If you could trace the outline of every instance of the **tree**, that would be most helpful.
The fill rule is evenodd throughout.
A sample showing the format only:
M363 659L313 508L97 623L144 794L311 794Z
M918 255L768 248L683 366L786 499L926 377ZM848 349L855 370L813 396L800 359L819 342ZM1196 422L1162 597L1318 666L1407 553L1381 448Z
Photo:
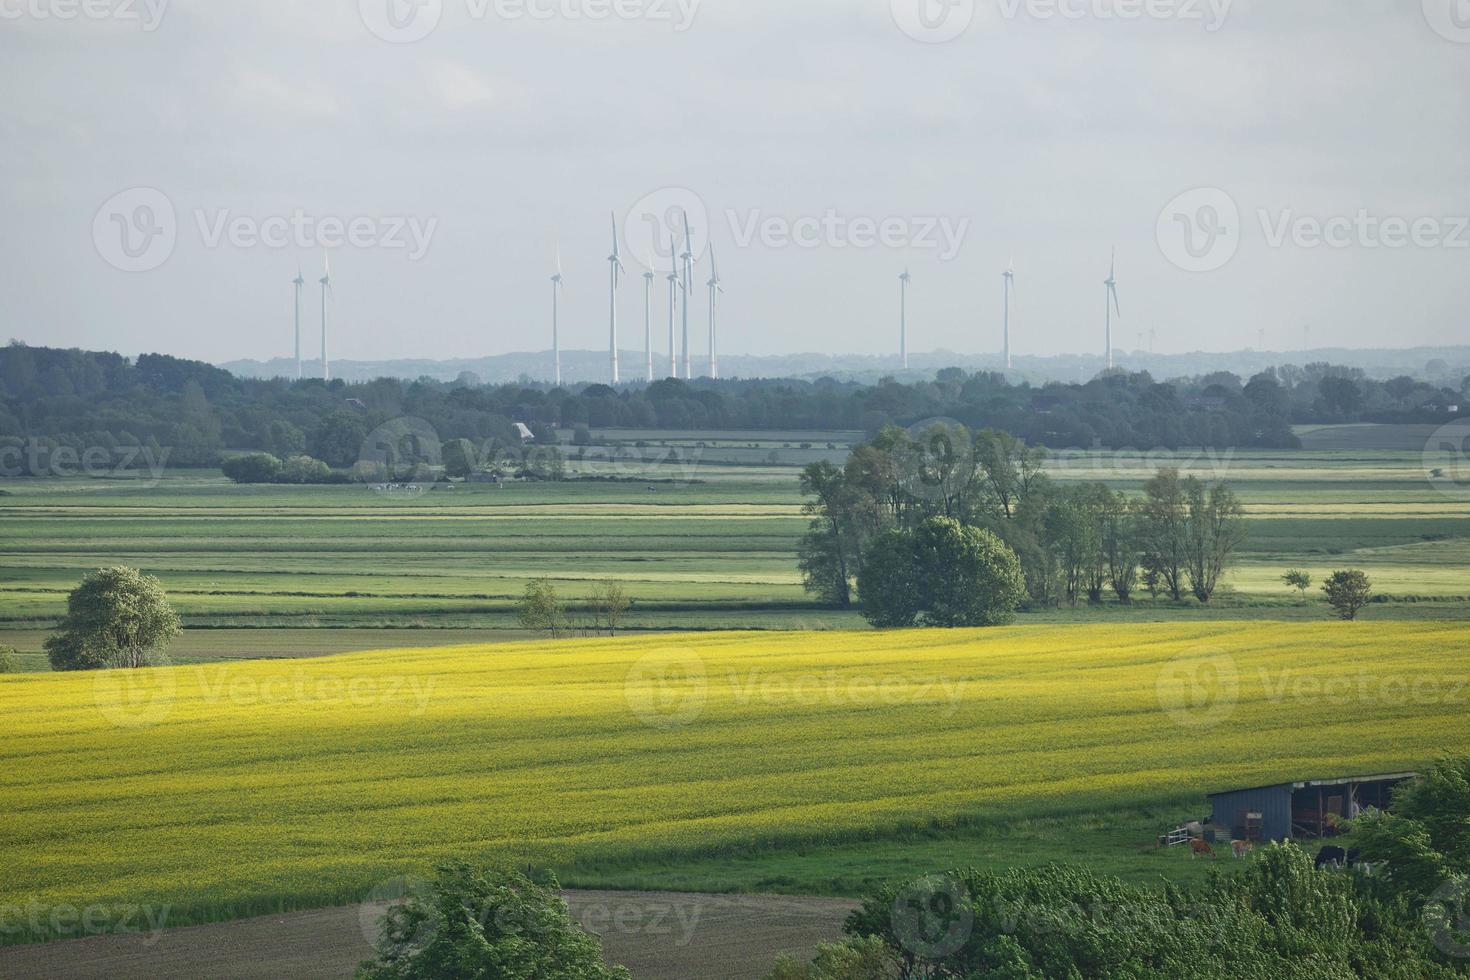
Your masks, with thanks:
M804 964L785 953L778 956L775 968L766 980L890 980L897 975L898 961L878 936L867 936L834 943L819 943L816 948L816 956L810 964Z
M528 582L519 605L518 620L523 629L535 632L547 632L554 640L563 625L563 613L554 584L547 577Z
M445 443L443 447L443 458L446 476L464 478L469 476L475 469L478 463L478 453L473 443L467 439L459 438Z
M1210 603L1223 572L1247 534L1243 508L1235 494L1223 482L1207 486L1191 476L1183 484L1186 512L1185 519L1186 567L1192 592L1202 604Z
M1345 622L1355 620L1358 613L1370 601L1372 593L1371 581L1362 570L1341 570L1333 573L1321 587L1328 602Z
M805 466L800 479L800 490L807 499L802 511L813 518L798 547L798 563L806 590L841 609L851 606L851 581L861 564L863 545L876 521L876 509L871 498L848 478L846 473L829 462L823 461Z
M357 971L357 980L477 980L493 977L509 980L629 980L626 968L604 966L600 942L574 922L553 878L543 886L514 871L478 871L462 861L441 864L432 887L412 893L387 909L373 959L362 962Z
M600 583L594 590L590 601L599 622L606 622L610 635L615 635L618 627L631 603L622 584L614 579L609 578Z
M313 433L310 442L312 455L331 466L349 467L359 460L368 433L362 419L353 412L341 410L324 417Z
M289 458L283 462L279 481L287 484L325 484L332 480L332 472L326 463L309 456L297 455Z
M927 624L942 627L985 627L1009 623L1026 595L1025 584L1017 555L991 532L961 524L951 518L935 517L924 522L912 535L920 588L919 593Z
M1031 491L1036 479L1041 473L1046 451L1038 447L1030 447L1011 434L987 428L975 436L974 449L977 464L983 475L986 488L1005 518L1011 517L1022 499Z
M1287 586L1297 589L1299 593L1299 598L1304 598L1307 590L1312 585L1312 578L1310 574L1304 571L1296 569L1290 569L1282 576L1282 580Z
M1173 600L1178 601L1183 597L1186 544L1186 507L1184 490L1177 469L1164 468L1144 484L1144 495L1139 511L1140 542L1144 567Z
M282 463L277 457L268 453L252 453L224 460L220 468L226 477L238 484L263 484L276 482L281 475Z
M1108 491L1104 488L1105 497L1101 498L1099 514L1101 544L1100 548L1108 582L1121 604L1129 604L1138 580L1139 563L1138 536L1135 508L1124 493Z
M4 674L15 673L19 671L20 667L16 651L13 647L5 645L0 645L0 674Z
M52 668L59 671L113 668L137 668L166 662L165 652L168 642L181 633L181 625L158 579L119 565L89 573L68 597L67 610L56 633L44 642Z
M1421 898L1438 889L1444 882L1470 874L1470 783L1470 757L1441 757L1426 772L1394 788L1390 812L1370 810L1350 824L1365 861L1388 861L1387 878L1396 891Z
M907 532L892 529L875 538L865 551L858 577L858 590L864 618L872 625L879 628L908 627L914 625L922 608L918 567L911 537Z

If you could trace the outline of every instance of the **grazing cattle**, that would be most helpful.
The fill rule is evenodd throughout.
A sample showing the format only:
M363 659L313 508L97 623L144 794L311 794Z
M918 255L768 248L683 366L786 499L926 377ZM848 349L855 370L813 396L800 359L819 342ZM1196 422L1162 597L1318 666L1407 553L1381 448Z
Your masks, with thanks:
M1330 845L1324 845L1319 850L1314 860L1314 866L1319 869L1325 866L1339 868L1356 864L1360 858L1360 850L1356 848L1345 850L1341 847Z
M1231 842L1233 858L1245 858L1253 849L1253 842L1242 840L1234 840Z
M1202 839L1193 839L1190 841L1191 855L1191 860L1203 854L1207 854L1212 859L1216 857L1214 850L1208 842Z

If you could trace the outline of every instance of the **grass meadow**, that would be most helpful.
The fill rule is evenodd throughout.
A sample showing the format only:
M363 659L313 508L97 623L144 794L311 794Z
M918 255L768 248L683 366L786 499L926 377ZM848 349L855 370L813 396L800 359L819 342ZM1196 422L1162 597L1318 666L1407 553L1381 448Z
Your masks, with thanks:
M926 858L925 835L937 835L930 850L982 862L1089 858L1135 877L1199 873L1182 853L1149 850L1156 832L1205 810L1204 792L1289 778L1416 768L1440 752L1470 749L1464 724L1470 627L1456 623L1262 623L1021 626L989 631L738 633L389 650L296 661L221 662L89 675L22 674L0 678L0 793L8 802L0 846L8 861L0 907L170 905L171 924L355 901L392 876L423 871L447 855L558 867L574 882L841 891L858 885L842 868L873 852L869 876ZM773 861L786 854L815 856L812 863Z

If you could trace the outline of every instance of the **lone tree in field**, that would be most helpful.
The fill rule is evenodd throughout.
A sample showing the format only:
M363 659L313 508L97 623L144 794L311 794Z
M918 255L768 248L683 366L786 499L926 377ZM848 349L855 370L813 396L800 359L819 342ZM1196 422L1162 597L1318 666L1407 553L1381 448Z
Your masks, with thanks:
M563 614L555 587L549 579L544 578L531 581L527 585L519 606L519 622L523 629L535 632L547 632L554 640L562 626Z
M1370 580L1362 570L1341 570L1334 573L1327 579L1322 588L1328 602L1337 612L1342 620L1354 621L1359 611L1370 602L1372 594L1372 588Z
M377 957L358 966L357 980L472 980L495 977L531 980L630 980L626 968L605 966L600 941L581 928L572 918L554 879L543 886L516 872L481 872L460 861L441 865L434 885L388 908L376 947Z
M166 662L165 650L168 642L181 632L180 620L170 605L159 580L128 567L119 566L101 569L86 576L68 598L68 610L56 633L44 642L52 668L57 671L144 667Z
M865 618L876 627L912 627L922 612L925 625L945 627L982 627L1009 623L1026 594L1020 563L1014 551L989 531L967 526L947 517L929 518L912 532L892 530L877 538L867 552L858 580Z
M1303 570L1291 569L1282 576L1282 581L1287 585L1298 590L1300 598L1304 598L1307 590L1311 587L1312 581L1311 575Z

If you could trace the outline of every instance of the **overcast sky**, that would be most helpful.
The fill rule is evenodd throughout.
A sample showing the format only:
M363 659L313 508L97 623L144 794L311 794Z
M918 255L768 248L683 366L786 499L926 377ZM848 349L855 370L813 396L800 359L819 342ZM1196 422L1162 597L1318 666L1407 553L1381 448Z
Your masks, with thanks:
M606 347L610 212L616 212L627 273L619 298L623 347L641 347L647 221L690 207L701 252L690 328L703 352L709 240L724 283L720 346L726 354L897 350L899 273L910 266L910 349L998 350L1004 267L1015 256L1014 347L1019 354L1102 350L1109 252L1116 246L1121 349L1156 329L1158 351L1222 350L1301 347L1309 323L1314 346L1467 343L1470 320L1470 0L877 0L416 0L171 0L0 0L1 314L5 333L38 344L170 353L216 361L290 355L293 276L304 268L304 355L316 357L323 245L332 245L334 358L460 357L549 348L551 275L559 245L566 279L561 322L565 348ZM667 255L656 256L654 335L665 348Z

